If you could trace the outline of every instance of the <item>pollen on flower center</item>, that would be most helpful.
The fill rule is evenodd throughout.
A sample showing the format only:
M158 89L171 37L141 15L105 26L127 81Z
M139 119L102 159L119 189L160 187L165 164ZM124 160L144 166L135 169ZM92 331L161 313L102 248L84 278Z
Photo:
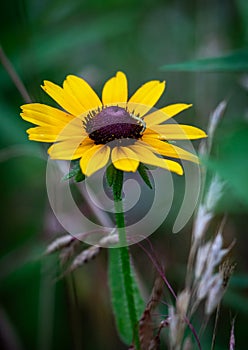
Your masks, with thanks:
M95 111L91 111L87 116L84 122L84 126L86 131L95 144L105 144L112 141L116 140L127 139L137 139L141 138L143 132L144 126L143 122L139 118L132 115L125 109L118 106L111 106L109 107L105 107L101 110Z

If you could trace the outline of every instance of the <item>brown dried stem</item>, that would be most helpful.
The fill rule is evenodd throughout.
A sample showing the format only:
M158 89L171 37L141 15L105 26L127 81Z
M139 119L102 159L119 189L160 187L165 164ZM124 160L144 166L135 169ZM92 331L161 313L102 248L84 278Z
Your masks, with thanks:
M20 93L26 103L30 103L32 102L30 97L21 79L14 68L12 64L5 53L1 45L0 48L0 61L13 82L17 89Z

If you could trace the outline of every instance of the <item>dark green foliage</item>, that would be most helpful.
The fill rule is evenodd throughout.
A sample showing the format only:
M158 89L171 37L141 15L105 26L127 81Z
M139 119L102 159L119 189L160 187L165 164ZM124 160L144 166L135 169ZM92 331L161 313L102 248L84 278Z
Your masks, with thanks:
M161 67L161 70L168 71L189 71L212 72L248 72L248 49L244 49L236 52L233 52L227 55L218 57L214 57L189 61L184 62L180 63L167 64Z

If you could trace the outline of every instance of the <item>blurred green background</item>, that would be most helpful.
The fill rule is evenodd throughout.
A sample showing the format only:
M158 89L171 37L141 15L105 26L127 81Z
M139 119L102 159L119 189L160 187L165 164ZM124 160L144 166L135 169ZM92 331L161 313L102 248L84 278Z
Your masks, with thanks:
M209 166L210 173L216 170L227 183L227 189L216 213L218 218L224 213L229 213L224 236L226 245L236 238L236 244L232 252L232 259L237 262L236 270L224 299L216 343L216 349L227 349L232 317L236 316L235 330L237 349L247 349L248 298L247 220L248 202L248 105L247 101L248 79L248 2L244 0L175 1L169 0L87 0L10 0L2 1L0 7L1 45L23 81L33 101L54 103L41 90L40 85L45 79L61 84L67 73L83 76L100 94L104 81L121 69L127 74L131 93L148 79L167 80L167 90L157 106L178 102L193 103L193 108L183 113L176 120L206 129L210 112L225 98L228 103L226 112L217 130ZM94 261L80 269L72 276L56 281L61 272L56 256L43 258L42 253L47 245L59 234L63 233L49 207L45 188L46 153L44 145L28 141L25 131L28 126L19 116L19 106L24 102L4 69L0 65L1 163L1 199L0 318L0 347L7 350L127 349L119 340L115 328L109 298L106 271L107 255L105 251ZM170 223L164 225L150 238L166 264L168 278L176 289L182 288L190 237L190 223L180 234L170 235ZM145 272L142 266L147 266L147 258L138 247L132 247L133 254L145 286L150 290L154 275L152 268ZM213 324L211 319L203 341L203 349L209 349ZM72 294L75 283L78 298L77 305ZM223 57L216 60L206 61L211 57Z

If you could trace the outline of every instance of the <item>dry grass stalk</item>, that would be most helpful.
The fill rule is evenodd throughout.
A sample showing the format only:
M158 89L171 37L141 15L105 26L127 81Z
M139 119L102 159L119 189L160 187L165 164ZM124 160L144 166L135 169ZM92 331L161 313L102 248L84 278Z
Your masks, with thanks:
M162 279L159 275L155 280L154 285L151 296L143 313L139 322L139 333L140 345L142 350L154 350L158 349L159 343L160 343L159 336L154 336L154 329L152 316L152 312L156 307L160 301L162 294L164 285Z
M116 232L116 229L114 229L109 235L104 237L99 241L99 245L103 247L115 246L116 245L119 243L119 238L118 233L114 233Z
M74 240L70 245L64 248L60 251L59 257L61 265L63 266L70 262L70 261L76 253L78 250L79 245L80 247L81 242L77 240Z
M50 244L48 246L45 252L46 255L50 254L63 249L64 248L70 245L75 239L76 238L70 235L66 235L61 237L60 237L56 239Z
M208 142L207 140L208 148L208 153L211 149L213 140L216 129L225 111L227 104L226 100L219 103L219 104L211 115L210 114L208 129Z
M223 295L227 288L230 278L234 270L235 266L235 264L229 262L229 260L228 259L223 262L219 269L221 274L222 274L222 287ZM215 321L214 327L212 340L211 349L212 350L214 349L217 332L217 329L220 312L220 303L221 299L220 297L216 312Z
M176 297L176 306L169 306L169 350L176 350L182 349L186 325L189 326L197 342L199 350L201 348L200 341L194 328L190 323L191 316L197 311L199 304L205 301L205 306L204 311L206 321L210 316L219 305L226 289L230 275L233 270L230 266L230 264L224 263L216 273L216 271L223 260L232 248L233 244L226 248L223 247L224 244L223 239L224 219L214 238L212 238L206 241L206 235L210 224L215 216L215 209L222 196L225 184L219 177L215 175L209 185L206 193L202 200L195 217L192 233L192 242L189 255L185 283L185 289ZM222 102L211 115L208 133L209 137L207 142L201 145L201 152L206 156L211 150L214 133L226 107L226 103ZM191 340L184 341L183 349L192 349Z
M204 253L210 248L206 245L202 246L202 242L204 241L206 234L210 224L214 217L214 211L218 203L222 196L225 184L219 177L215 175L212 180L210 184L207 192L202 202L199 207L194 219L192 234L192 242L188 260L187 271L186 286L190 289L193 282L194 274L194 270L193 266L196 258ZM207 254L203 254L204 257ZM200 273L197 270L196 273Z
M181 349L181 345L183 341L183 338L186 325L184 318L179 314L178 314L176 310L173 306L169 306L169 343L170 349L176 350L180 350Z
M148 350L157 350L159 349L160 341L158 334L154 339L153 338L149 346Z
M93 246L84 250L80 252L79 246L83 243L81 241L73 236L69 235L65 235L54 240L46 249L45 254L51 254L58 251L60 252L59 256L62 267L67 264L69 266L66 271L62 274L61 278L67 273L71 272L75 270L96 257L96 256L100 251L100 247L96 246ZM80 236L84 236L89 233L87 233Z
M184 341L182 349L185 350L192 350L193 348L193 346L192 341L190 337L187 337Z
M212 146L213 138L217 127L220 121L224 114L227 104L226 100L219 103L219 104L216 108L211 114L209 118L209 124L207 130L208 137L207 142L205 140L201 143L200 148L200 154L204 155L205 154L209 154L211 150Z
M223 276L223 287L226 288L227 288L229 281L233 273L236 266L236 263L231 263L228 259L223 262L223 263L220 267L220 271L222 272Z
M177 314L181 315L183 319L184 319L187 313L188 308L190 299L190 292L188 289L184 289L177 297L176 304L176 308Z
M164 285L164 283L161 277L159 275L155 280L151 295L150 299L147 306L148 307L150 311L154 310L158 304L160 302L163 291Z
M151 312L148 306L144 311L141 318L139 322L139 336L141 349L144 350L149 349L149 347L153 339L153 327L151 313Z
M222 260L229 252L232 247L232 243L228 248L222 248L223 242L222 232L219 232L216 236L214 240L209 241L198 248L194 266L194 278L191 289L192 291L190 317L194 313L202 300L206 299L205 307L205 311L206 315L210 315L214 311L221 300L224 294L226 288L224 286L224 279L226 279L222 270L215 272L216 268L218 267Z
M235 319L232 320L231 331L229 345L229 350L235 350L235 338L234 329Z
M91 246L91 247L85 250L75 257L71 264L69 268L70 273L71 272L82 266L89 261L94 259L98 254L100 251L100 247L95 246Z

